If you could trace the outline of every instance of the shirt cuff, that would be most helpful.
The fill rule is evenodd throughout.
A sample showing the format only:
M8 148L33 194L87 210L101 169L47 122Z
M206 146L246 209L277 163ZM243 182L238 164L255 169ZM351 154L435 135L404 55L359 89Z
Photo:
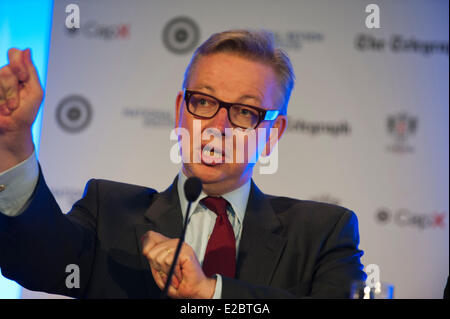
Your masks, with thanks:
M25 209L35 189L39 176L39 169L35 151L27 158L27 159L13 167L0 174L0 212L8 216L12 217L20 215Z
M221 275L217 274L216 275L216 282L215 291L213 297L213 299L221 299L222 297L222 279Z

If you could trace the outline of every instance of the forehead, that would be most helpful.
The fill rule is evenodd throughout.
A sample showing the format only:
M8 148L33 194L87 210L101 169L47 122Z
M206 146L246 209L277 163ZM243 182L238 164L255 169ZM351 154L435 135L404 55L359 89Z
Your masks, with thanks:
M188 86L191 89L197 89L208 88L209 93L214 93L217 97L225 100L234 101L243 97L255 97L263 106L273 102L277 87L276 76L271 66L258 61L251 60L247 58L231 53L216 53L200 57L192 71Z

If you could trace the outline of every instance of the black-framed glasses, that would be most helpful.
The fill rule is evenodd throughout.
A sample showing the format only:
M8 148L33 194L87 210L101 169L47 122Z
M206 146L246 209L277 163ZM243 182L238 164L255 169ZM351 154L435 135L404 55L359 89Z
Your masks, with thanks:
M230 103L222 101L213 96L201 92L184 89L184 97L188 112L193 115L200 118L207 119L213 118L218 113L221 108L225 108L227 111L229 120L232 125L245 129L254 129L264 120L275 120L279 114L279 110L267 110L249 105L237 103Z

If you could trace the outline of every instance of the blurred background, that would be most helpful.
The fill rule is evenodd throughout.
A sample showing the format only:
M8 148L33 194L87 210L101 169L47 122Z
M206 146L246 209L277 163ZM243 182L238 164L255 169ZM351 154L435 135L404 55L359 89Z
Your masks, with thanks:
M46 95L33 131L40 163L47 181L63 211L69 211L73 203L81 197L86 182L91 178L102 178L143 185L163 190L171 183L180 167L170 161L169 153L175 142L168 137L174 125L175 97L181 86L184 72L195 48L213 33L236 28L264 29L273 32L277 43L291 58L298 79L289 104L289 128L279 144L276 173L263 175L255 168L254 180L265 193L332 203L352 209L358 215L363 265L378 265L380 281L394 285L394 298L442 298L449 271L449 4L446 0L387 1L343 0L239 0L222 1L214 0L77 0L20 0L0 0L0 66L6 65L8 47L31 48ZM0 298L60 298L57 296L30 291L0 276ZM72 10L65 10L69 4L77 4L80 16L80 28L70 28ZM376 11L365 12L368 4L376 4L379 10L379 26L374 28ZM368 267L368 274L372 276L374 267Z

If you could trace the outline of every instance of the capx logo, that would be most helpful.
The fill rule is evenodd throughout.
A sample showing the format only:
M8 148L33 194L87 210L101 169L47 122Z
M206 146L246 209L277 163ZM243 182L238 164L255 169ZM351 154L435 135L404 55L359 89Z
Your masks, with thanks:
M444 229L445 225L446 213L442 212L434 211L430 213L421 213L413 212L407 209L402 208L395 211L394 212L389 209L385 208L380 208L375 214L375 218L378 223L382 225L394 224L400 227L412 227L417 228L422 230L427 229Z
M66 28L66 32L71 36L75 36L80 34L87 38L92 39L109 40L122 39L126 39L130 37L130 31L131 27L130 24L103 24L92 20L80 25L80 28Z
M386 127L388 134L393 138L393 144L389 145L387 148L389 151L397 153L410 153L414 151L414 148L408 143L412 136L416 134L418 127L418 121L417 117L410 115L406 113L398 113L398 114L387 116Z

